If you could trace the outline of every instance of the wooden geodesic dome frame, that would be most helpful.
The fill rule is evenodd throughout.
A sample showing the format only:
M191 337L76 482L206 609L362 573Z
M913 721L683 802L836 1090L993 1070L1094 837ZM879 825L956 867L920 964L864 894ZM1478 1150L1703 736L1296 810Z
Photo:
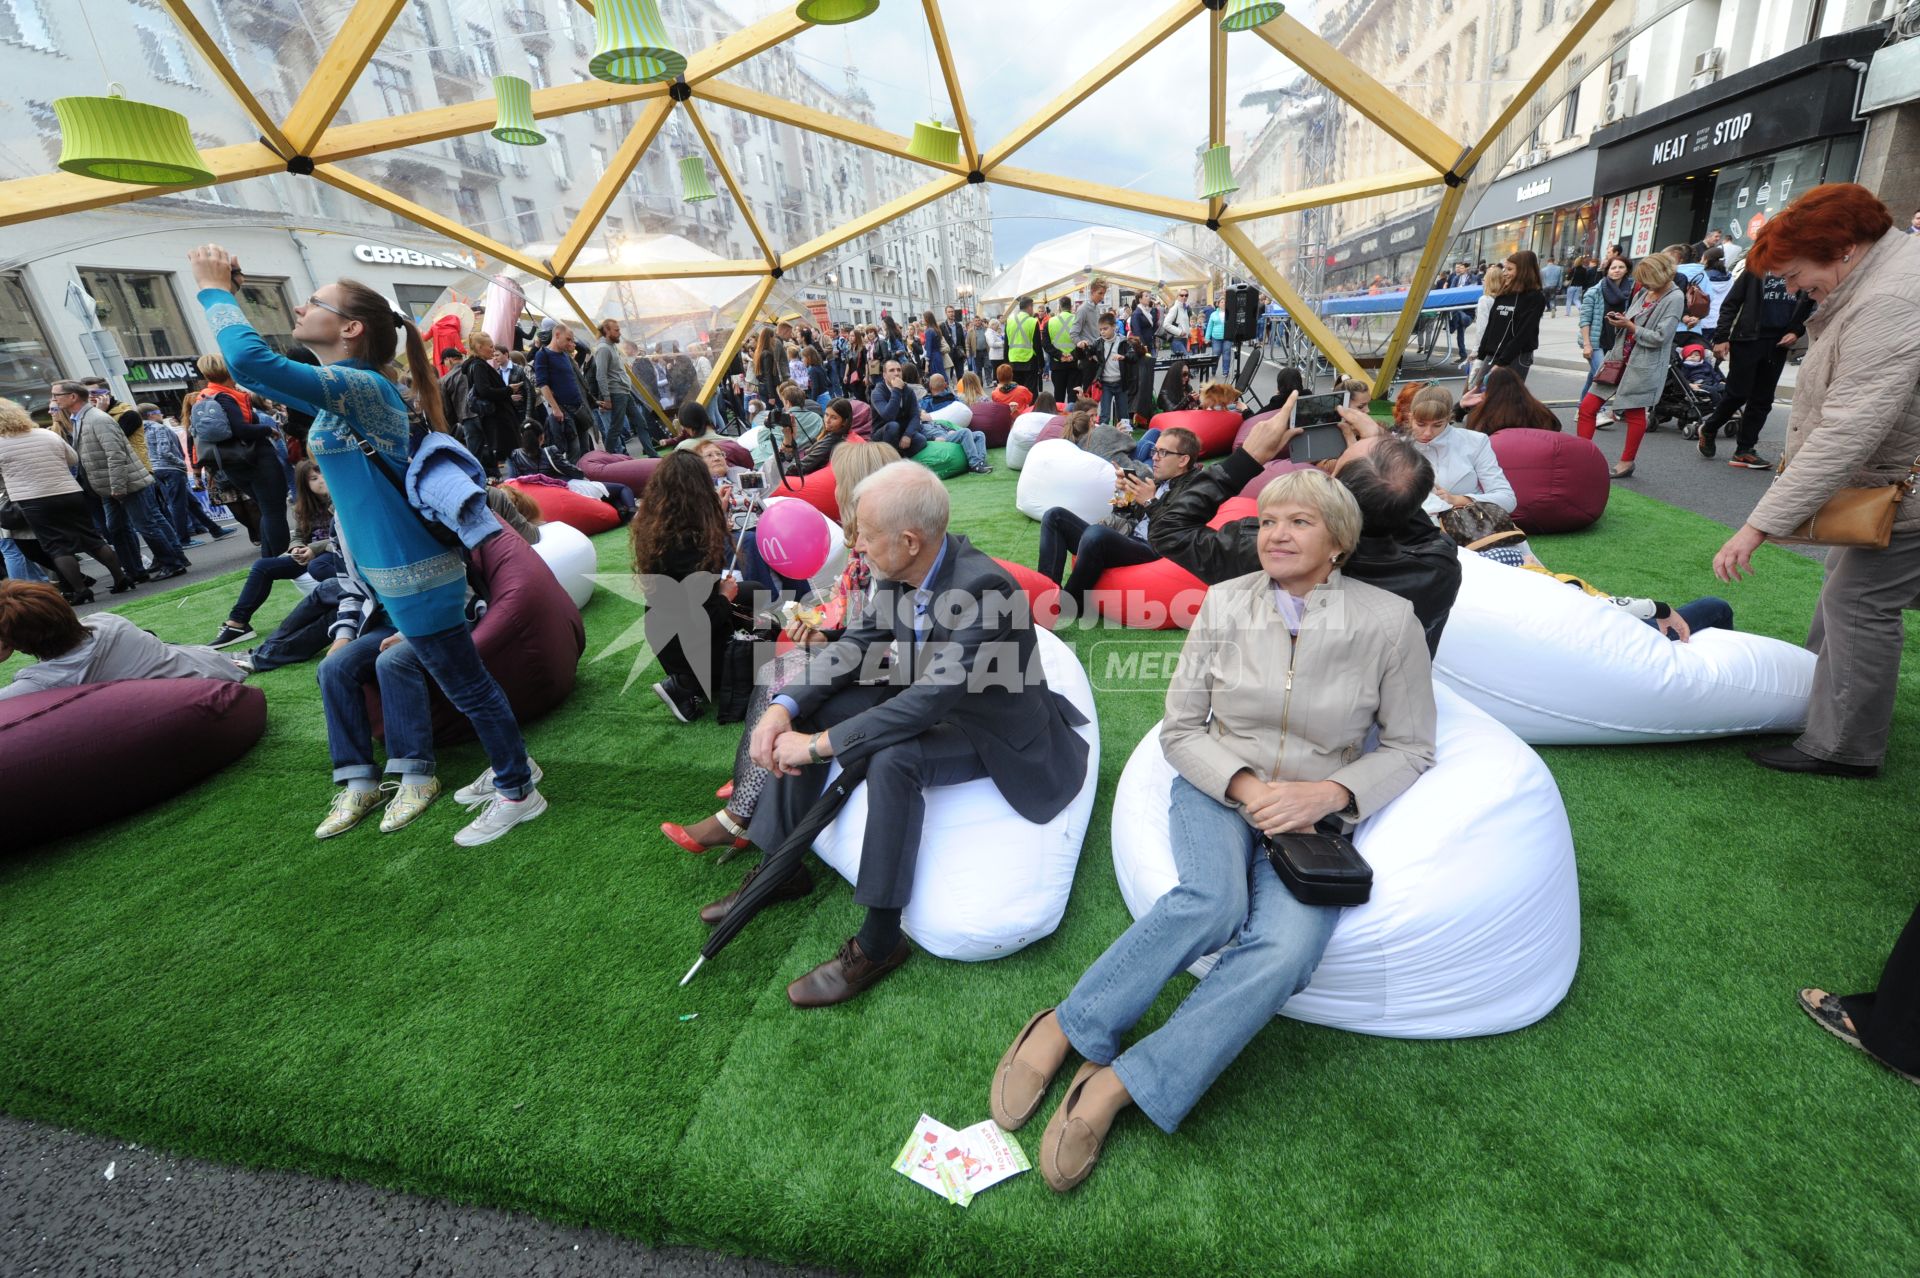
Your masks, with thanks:
M406 4L404 0L357 0L285 119L273 119L185 0L158 0L259 130L259 140L201 152L216 184L280 173L305 174L552 285L590 326L592 322L567 290L568 283L739 277L759 281L699 395L709 400L782 274L971 183L988 182L1207 227L1336 366L1349 376L1368 379L1357 359L1255 245L1246 224L1282 214L1444 184L1431 232L1381 364L1370 379L1378 395L1390 384L1460 214L1471 177L1488 153L1542 111L1534 99L1595 29L1613 0L1593 0L1475 142L1458 140L1388 89L1311 29L1285 12L1250 30L1417 158L1416 165L1237 204L1224 198L1182 199L1035 171L1008 163L1013 155L1192 20L1208 21L1208 145L1225 143L1228 34L1219 24L1229 0L1178 0L999 141L983 149L975 136L938 0L920 0L960 140L959 160L948 164L914 154L910 138L722 81L720 75L811 27L793 11L776 12L688 56L685 72L671 83L628 85L589 80L534 90L532 112L538 120L631 103L640 114L552 255L540 260L349 171L343 161L491 130L497 109L492 97L351 124L335 125L336 115ZM935 175L923 185L804 243L778 250L760 225L701 116L701 103L710 103L913 162ZM760 250L759 258L575 266L641 159L677 109L697 133ZM127 185L62 172L0 182L0 226L171 194L184 187Z

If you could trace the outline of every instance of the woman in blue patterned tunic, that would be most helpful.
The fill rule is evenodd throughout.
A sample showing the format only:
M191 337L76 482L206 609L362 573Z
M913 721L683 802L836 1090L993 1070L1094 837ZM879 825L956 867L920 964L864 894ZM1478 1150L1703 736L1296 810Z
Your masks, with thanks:
M502 689L481 662L465 620L466 572L463 556L441 544L378 464L404 477L413 450L407 405L396 385L379 371L393 363L402 333L418 406L435 431L447 431L436 377L419 331L376 292L349 279L323 285L296 313L292 337L320 358L318 368L276 354L256 333L231 294L235 260L218 245L205 245L189 255L201 302L230 371L239 383L315 416L307 445L333 496L338 531L350 562L375 593L399 634L376 640L378 666L412 663L425 671L472 724L492 766L454 797L481 814L455 837L463 847L488 842L546 810L518 725ZM358 686L330 688L329 668L352 653L350 648L321 663L334 780L346 783L316 835L327 838L352 828L383 802L370 725ZM397 775L396 793L382 829L400 829L440 793L433 769L431 726L423 691L403 698L382 698L387 721L388 773ZM380 463L360 451L359 440L372 444Z

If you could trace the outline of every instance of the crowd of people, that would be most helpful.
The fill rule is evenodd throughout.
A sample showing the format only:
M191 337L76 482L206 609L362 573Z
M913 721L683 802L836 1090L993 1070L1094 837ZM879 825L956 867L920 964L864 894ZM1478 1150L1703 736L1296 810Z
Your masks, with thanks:
M1462 581L1462 552L1603 593L1543 565L1510 517L1516 498L1487 440L1500 430L1543 426L1525 367L1548 291L1537 262L1521 251L1490 308L1478 349L1491 367L1473 406L1438 385L1412 388L1394 425L1344 405L1340 456L1267 482L1254 516L1222 522L1219 511L1301 435L1292 418L1305 378L1283 375L1280 401L1221 463L1201 466L1199 436L1183 426L1133 435L1163 390L1127 381L1134 322L1164 324L1138 299L1124 319L1096 280L1058 338L1028 302L1011 310L999 357L955 317L951 334L929 314L911 338L889 320L869 344L789 352L778 325L760 333L746 365L764 404L781 404L766 446L795 470L831 468L849 556L830 586L777 615L790 648L754 670L721 810L662 832L689 851L780 848L809 819L835 760L867 785L854 934L787 990L796 1008L855 999L911 958L901 916L912 899L929 790L985 778L1026 821L1048 822L1080 791L1090 762L1080 712L1043 677L1023 591L955 526L946 483L910 459L932 436L947 396L1040 411L1066 406L1066 439L1115 466L1114 516L1100 525L1058 510L1041 519L1040 568L1079 602L1108 567L1167 558L1210 586L1167 691L1160 741L1175 771L1170 838L1179 882L1014 1037L988 1086L993 1119L1013 1131L1035 1116L1070 1056L1081 1060L1041 1140L1039 1166L1053 1188L1068 1191L1092 1173L1112 1124L1131 1107L1171 1134L1263 1025L1312 978L1341 908L1298 899L1273 871L1262 841L1365 821L1434 765L1436 720L1431 664ZM358 617L332 638L319 670L335 796L316 835L335 838L382 810L381 830L405 828L439 797L427 691L436 686L473 725L491 765L454 798L480 812L455 841L482 844L543 813L540 774L500 686L477 657L466 557L490 537L518 535L518 513L482 448L463 447L420 331L371 288L337 280L299 306L294 334L313 362L276 353L252 328L231 294L232 258L211 244L190 259L219 352L201 363L206 440L132 409L128 426L77 382L52 386L57 430L0 405L0 483L64 590L33 581L0 583L0 660L19 650L37 658L0 696L121 677L244 676L215 650L170 647L110 613L78 619L83 551L131 589L141 555L114 547L115 531L148 539L164 573L180 543L153 490L159 431L215 486L287 509L287 490L252 483L269 456L294 455L290 531L257 510L261 554L216 640L239 644L273 581L352 582L339 604ZM1781 280L1812 343L1794 404L1784 473L1712 561L1723 581L1748 576L1761 543L1791 535L1840 493L1912 484L1920 469L1920 239L1895 234L1886 207L1860 186L1816 186L1768 224L1723 294L1717 345L1782 348L1766 280ZM679 399L672 431L634 427L643 447L676 444L654 472L628 533L635 570L648 585L647 637L668 673L662 700L683 721L717 701L734 631L763 623L786 581L749 582L736 561L760 472L731 463L703 408ZM1904 612L1920 587L1920 507L1907 501L1885 545L1834 549L1807 641L1817 658L1806 733L1750 757L1780 772L1868 778L1885 758L1896 700ZM1628 469L1651 367L1662 374L1694 286L1666 252L1594 278L1615 352L1580 403L1583 435L1605 402L1629 424ZM587 442L623 444L632 422L615 355L580 360L567 325L550 326L527 379L563 452ZM1920 1075L1920 911L1873 994L1800 993L1810 1017L1909 1077ZM1717 597L1675 604L1623 595L1606 598L1676 641L1734 621ZM1158 1030L1132 1034L1171 977L1215 950L1222 960ZM739 890L777 866L772 901L802 898L813 888L804 863L762 856ZM379 690L388 757L378 761L364 693ZM1235 389L1216 382L1193 392L1194 404L1224 411ZM1042 342L1051 342L1066 380L1042 385ZM740 905L737 890L698 911L713 926ZM497 358L476 338L456 373ZM853 435L856 392L872 413L867 439ZM1231 675L1203 655L1226 647L1242 655ZM275 404L308 418L297 436L280 421ZM593 355L621 342L610 320Z

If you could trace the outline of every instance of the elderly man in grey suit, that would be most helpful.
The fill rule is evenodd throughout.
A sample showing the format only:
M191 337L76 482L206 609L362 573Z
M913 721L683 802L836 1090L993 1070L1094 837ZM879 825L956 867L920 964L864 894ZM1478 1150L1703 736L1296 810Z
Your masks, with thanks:
M753 760L775 773L756 808L748 835L762 850L776 849L823 792L829 758L867 762L868 815L854 900L868 910L863 927L832 958L788 986L789 998L799 1008L847 1002L906 960L911 951L899 924L912 892L928 789L989 777L1018 814L1038 824L1052 820L1077 794L1085 775L1088 745L1074 729L1086 719L1048 686L1041 670L1026 596L992 559L948 531L947 489L932 471L917 465L889 465L856 489L860 548L876 577L875 597L839 640L822 648L758 721L749 745ZM779 899L804 897L813 885L803 865L783 886ZM714 925L727 916L737 892L701 910L702 920Z

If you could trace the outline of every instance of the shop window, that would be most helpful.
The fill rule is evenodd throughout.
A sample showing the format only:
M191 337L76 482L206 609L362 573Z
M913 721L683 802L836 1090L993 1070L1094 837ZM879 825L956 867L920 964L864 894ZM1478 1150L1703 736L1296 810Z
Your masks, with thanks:
M293 344L291 336L294 318L283 279L257 278L249 276L239 295L240 305L255 329L274 350L286 355Z
M404 312L417 324L422 322L445 293L445 289L435 286L398 283L394 285L394 295Z
M55 47L43 0L0 0L0 41L44 51L52 51Z
M115 334L124 355L130 358L196 355L196 344L174 291L171 274L83 268L79 270L82 285L103 310L101 325Z
M44 397L49 384L62 375L32 304L22 272L0 272L0 395L24 403Z

